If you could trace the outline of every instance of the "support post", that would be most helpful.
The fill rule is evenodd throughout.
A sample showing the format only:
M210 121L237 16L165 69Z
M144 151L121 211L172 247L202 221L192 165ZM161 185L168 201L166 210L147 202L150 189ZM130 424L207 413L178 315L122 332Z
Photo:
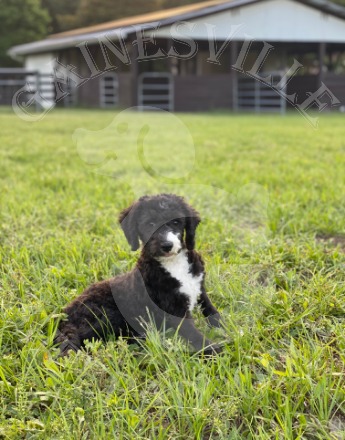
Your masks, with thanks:
M320 42L319 45L319 81L320 83L323 82L324 78L324 68L325 64L324 64L326 52L326 43L324 42Z
M232 88L232 109L235 111L239 110L238 109L238 72L234 69L231 70ZM238 41L232 41L230 45L230 60L231 66L235 64L238 56Z
M131 98L132 106L138 106L138 88L139 72L138 57L138 53L137 46L132 43L131 56L131 62L130 66L131 80L132 85L131 90L132 88L132 94Z

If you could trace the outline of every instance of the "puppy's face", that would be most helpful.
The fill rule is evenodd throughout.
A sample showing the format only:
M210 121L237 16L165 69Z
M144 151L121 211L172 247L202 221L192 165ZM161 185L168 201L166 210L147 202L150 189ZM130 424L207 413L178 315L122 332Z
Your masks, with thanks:
M184 238L185 220L184 218L177 218L170 220L165 219L161 217L161 218L157 215L151 216L146 214L140 219L138 227L139 236L144 246L146 253L153 257L170 257L179 253L185 246L183 239Z
M139 248L139 239L144 247L144 252L151 257L168 258L178 254L183 248L194 249L195 230L200 220L199 216L195 210L188 205L183 198L173 195L163 194L157 196L143 197L136 202L130 207L124 210L120 215L120 222L127 239L134 251Z

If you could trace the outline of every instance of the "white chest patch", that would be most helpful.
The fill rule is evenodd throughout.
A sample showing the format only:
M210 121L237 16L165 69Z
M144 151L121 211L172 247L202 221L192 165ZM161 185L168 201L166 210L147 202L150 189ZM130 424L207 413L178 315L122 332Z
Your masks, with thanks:
M203 277L203 273L197 276L193 276L193 274L189 272L190 266L185 249L178 254L167 258L162 258L159 260L161 264L169 273L172 277L176 279L181 283L180 292L188 297L189 301L189 311L193 310L197 302L198 298L201 293L201 286Z

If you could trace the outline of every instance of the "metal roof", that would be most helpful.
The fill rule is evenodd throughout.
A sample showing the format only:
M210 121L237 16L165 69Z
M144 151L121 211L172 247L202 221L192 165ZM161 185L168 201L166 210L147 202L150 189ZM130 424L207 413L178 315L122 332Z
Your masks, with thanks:
M121 30L123 38L135 32L134 26L138 26L150 24L154 25L159 23L161 27L166 26L180 20L186 20L206 16L227 10L241 7L262 1L263 0L212 0L186 6L135 16L77 29L51 35L46 39L12 47L8 52L11 57L16 58L31 54L48 52L75 46L86 41L99 38L112 31ZM328 0L292 0L297 2L317 9L345 20L345 8Z
M159 22L173 17L174 19L187 13L195 12L207 8L230 2L227 0L212 0L204 2L181 7L158 11L141 15L128 17L112 21L99 24L76 29L52 35L48 38L58 38L91 33L116 29L131 26L153 22Z

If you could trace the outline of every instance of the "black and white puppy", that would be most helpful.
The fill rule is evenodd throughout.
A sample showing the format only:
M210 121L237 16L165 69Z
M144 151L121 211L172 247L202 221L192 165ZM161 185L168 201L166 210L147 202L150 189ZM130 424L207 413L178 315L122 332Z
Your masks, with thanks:
M217 344L213 344L195 327L191 314L195 306L199 304L210 325L220 326L220 315L206 294L204 283L205 272L201 256L194 250L195 242L195 232L200 220L199 214L180 197L172 194L162 194L154 196L143 196L131 206L120 213L119 222L133 251L137 250L142 242L142 249L140 257L134 269L130 272L92 285L63 310L67 315L67 320L60 323L56 342L60 344L61 351L64 355L71 349L76 350L83 346L85 340L96 339L106 339L110 333L116 336L143 337L145 324L153 320L158 329L171 327L175 329L198 351L211 354L222 350Z

